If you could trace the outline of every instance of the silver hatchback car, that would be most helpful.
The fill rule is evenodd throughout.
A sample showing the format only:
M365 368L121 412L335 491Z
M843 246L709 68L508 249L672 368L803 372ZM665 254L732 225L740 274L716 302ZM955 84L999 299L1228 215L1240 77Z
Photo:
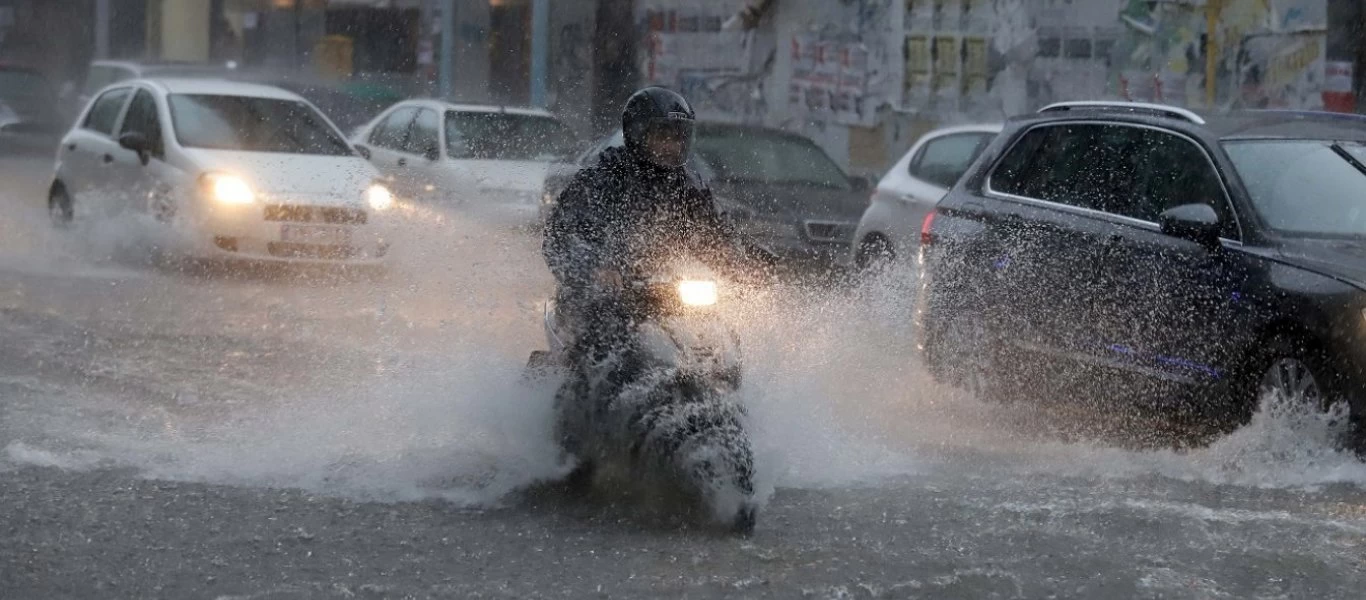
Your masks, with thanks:
M920 226L924 218L950 190L983 150L1002 130L1002 124L983 124L941 128L925 134L910 149L880 180L854 235L855 242L845 260L846 266L864 269L886 262L913 256L919 245Z

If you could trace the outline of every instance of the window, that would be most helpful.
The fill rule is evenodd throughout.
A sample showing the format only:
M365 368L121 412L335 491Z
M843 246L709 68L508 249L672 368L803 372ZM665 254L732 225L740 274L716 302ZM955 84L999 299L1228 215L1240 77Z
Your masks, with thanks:
M151 155L160 158L164 157L164 145L161 126L155 100L151 93L145 90L139 90L130 104L124 119L120 133L141 133L151 144Z
M403 152L419 155L435 154L439 152L439 119L435 111L428 109L421 109L412 124L408 138L403 146Z
M991 178L990 186L993 191L1080 207L1156 223L1162 211L1184 204L1207 203L1216 209L1225 225L1224 237L1237 239L1237 225L1217 173L1203 150L1193 142L1178 135L1149 128L1117 125L1079 124L1040 127L1027 132L999 163Z
M1270 228L1288 235L1317 238L1366 239L1366 172L1360 166L1366 158L1366 148L1358 143L1337 143L1321 140L1241 140L1225 142L1223 146L1246 188L1254 209Z
M243 96L174 94L169 99L170 110L179 144L187 147L273 153L342 156L353 155L352 149L330 123L306 103L294 100Z
M1063 58L1088 59L1092 57L1092 44L1090 39L1069 39L1062 45L1063 54Z
M402 150L408 135L409 127L416 115L418 109L410 107L406 107L395 110L374 129L370 136L370 142L376 146L393 150Z
M574 137L567 127L555 119L545 116L509 113L449 111L445 123L448 151L452 157L497 160L553 161L567 159L574 145Z
M1162 212L1180 205L1205 202L1215 209L1224 225L1223 236L1236 240L1238 236L1236 221L1229 206L1221 181L1206 153L1192 141L1169 133L1146 130L1144 147L1139 152L1145 156L1146 164L1139 170L1143 175L1130 204L1124 207L1123 215L1139 219L1156 222Z
M1127 126L1088 124L1040 126L1025 133L998 164L991 177L990 186L993 191L1090 209L1120 214L1135 186L1141 155L1135 151L1142 145L1146 130Z
M968 168L993 137L991 134L978 133L948 135L929 141L916 155L909 166L909 173L914 177L944 188L951 188Z
M806 138L765 130L723 126L702 128L697 131L694 154L714 170L716 179L723 182L818 187L846 190L852 189L851 183L843 171L822 149Z
M107 92L99 97L94 103L82 126L84 128L108 135L112 135L119 115L131 91L129 88L118 88Z

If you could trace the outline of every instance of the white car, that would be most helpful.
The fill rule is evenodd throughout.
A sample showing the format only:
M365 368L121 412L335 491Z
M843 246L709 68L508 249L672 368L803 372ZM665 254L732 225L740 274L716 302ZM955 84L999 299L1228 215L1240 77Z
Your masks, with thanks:
M571 130L552 115L544 110L447 103L433 100L409 100L394 105L357 131L353 143L388 177L396 195L426 203L457 207L460 211L511 225L525 226L537 224L546 174L551 168L568 162L575 140Z
M196 254L288 261L380 262L388 250L381 215L392 208L395 199L380 182L380 173L358 154L330 121L301 97L274 87L217 80L136 79L102 88L60 144L48 208L55 224L64 225L76 217L84 219L140 212L164 223L194 247L188 249Z
M919 246L920 227L925 217L947 193L983 150L1002 130L1000 123L941 128L925 134L912 147L881 179L855 233L851 252L846 258L846 265L862 269L899 258L911 258Z

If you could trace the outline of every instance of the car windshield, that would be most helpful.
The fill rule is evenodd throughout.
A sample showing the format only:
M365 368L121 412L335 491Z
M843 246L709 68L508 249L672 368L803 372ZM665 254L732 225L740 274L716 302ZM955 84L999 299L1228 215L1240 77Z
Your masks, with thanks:
M1318 140L1297 140L1293 141L1232 141L1223 143L1248 191L1256 210L1269 227L1286 234L1316 237L1366 237L1366 175L1361 168L1366 159L1366 148L1359 143L1341 144Z
M185 147L256 152L345 156L354 153L349 145L321 115L305 103L296 100L224 95L172 94L169 102L177 140Z
M570 156L574 147L574 137L568 128L554 118L544 116L504 113L447 111L445 123L448 153L452 158L463 159L534 161L542 162L563 160Z
M798 185L826 187L845 190L851 189L851 184L842 170L815 144L799 137L756 130L727 129L699 129L694 152L711 167L718 181L774 185Z

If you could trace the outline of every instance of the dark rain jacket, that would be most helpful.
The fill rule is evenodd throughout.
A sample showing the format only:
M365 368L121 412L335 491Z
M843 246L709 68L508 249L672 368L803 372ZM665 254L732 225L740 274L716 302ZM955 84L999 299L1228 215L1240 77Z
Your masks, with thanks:
M543 250L547 264L560 285L559 302L579 306L589 295L595 274L606 267L628 276L649 268L659 260L687 255L723 272L733 269L740 257L738 240L733 230L717 211L710 190L690 167L667 169L634 159L626 148L610 148L602 153L597 163L579 171L561 194L546 223Z

